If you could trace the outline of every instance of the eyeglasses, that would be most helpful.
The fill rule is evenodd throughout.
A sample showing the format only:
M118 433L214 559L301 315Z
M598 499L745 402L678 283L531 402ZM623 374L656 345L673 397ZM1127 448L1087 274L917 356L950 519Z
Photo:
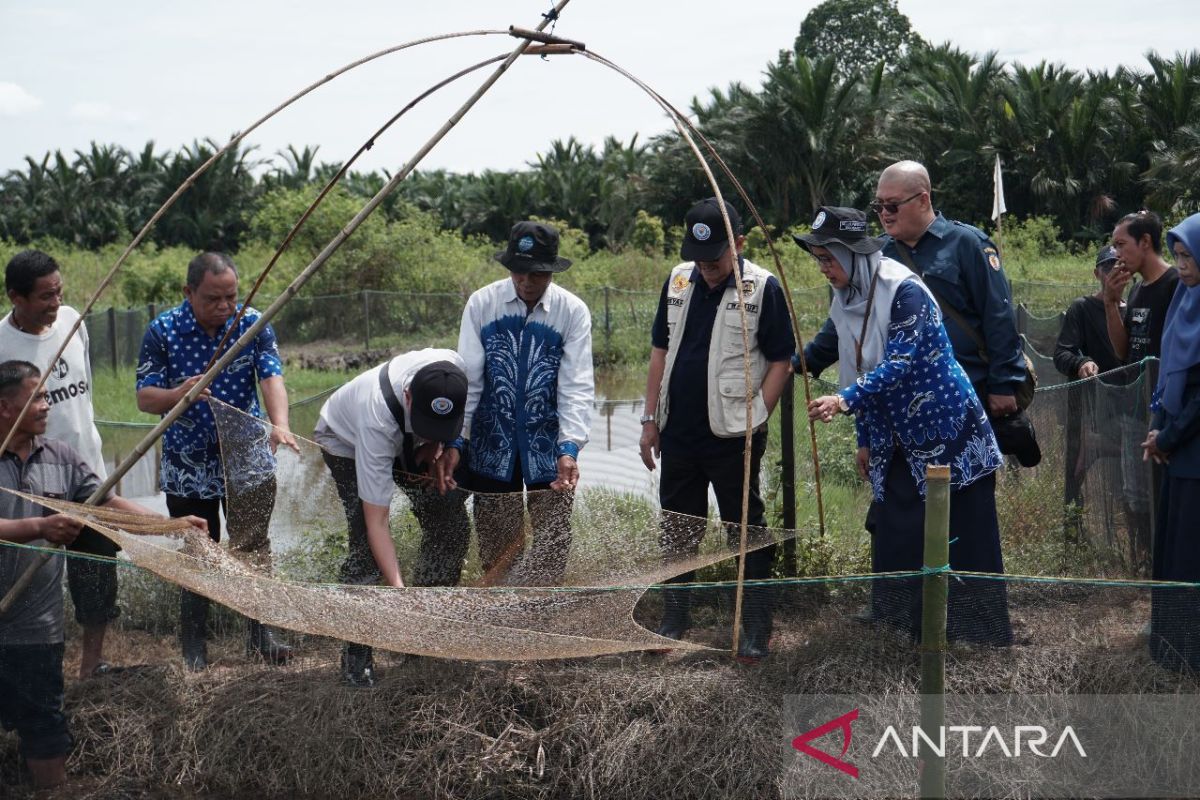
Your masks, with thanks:
M873 213L879 214L884 211L890 214L894 214L898 212L900 206L904 205L921 196L925 192L921 191L897 202L889 202L878 200L873 202L868 206Z
M817 262L819 266L827 268L833 267L837 264L836 260L831 256L822 254L822 255L813 254L813 257Z

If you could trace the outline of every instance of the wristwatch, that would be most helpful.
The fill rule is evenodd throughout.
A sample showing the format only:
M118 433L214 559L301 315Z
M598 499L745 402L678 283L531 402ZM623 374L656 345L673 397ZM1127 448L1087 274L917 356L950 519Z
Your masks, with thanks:
M640 418L640 424L644 425L644 424L657 421L654 414L643 414Z
M838 402L839 410L844 414L849 414L850 412L849 405L844 397L838 396Z

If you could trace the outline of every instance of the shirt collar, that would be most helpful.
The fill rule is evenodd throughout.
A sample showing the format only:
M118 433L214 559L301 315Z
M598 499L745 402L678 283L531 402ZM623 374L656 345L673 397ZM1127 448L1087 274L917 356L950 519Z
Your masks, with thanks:
M194 311L189 300L185 299L180 306L175 325L178 332L183 333L192 333L199 330L199 325L194 315Z
M706 291L715 291L733 286L733 281L735 276L740 276L744 271L744 256L740 254L737 257L737 262L734 268L721 285L711 290L707 289L707 284L703 284ZM701 273L698 266L694 266L689 279L690 282L698 284L704 283Z
M44 446L45 438L43 435L35 435L32 440L29 457L26 461L26 463L34 457ZM11 457L19 460L18 454L10 449L4 451L1 455L5 458Z
M548 312L551 311L553 298L551 296L556 284L552 282L547 285L546 290L535 304L535 308L540 305ZM517 293L515 285L509 280L509 289L510 295L505 303L518 303L526 309L525 302Z
M174 326L178 333L201 333L208 334L200 326L194 314L194 309L186 298L179 307L179 311ZM238 302L235 306L235 312L222 326L218 334L222 335L230 326L236 314L242 310L244 304Z
M940 239L944 238L946 234L951 228L951 223L945 218L941 212L937 212L935 217L926 230L926 232Z

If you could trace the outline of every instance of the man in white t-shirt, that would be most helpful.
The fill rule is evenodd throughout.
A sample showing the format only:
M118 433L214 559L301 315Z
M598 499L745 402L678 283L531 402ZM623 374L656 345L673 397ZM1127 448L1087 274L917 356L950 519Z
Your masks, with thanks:
M341 583L363 585L383 583L395 587L404 586L390 533L390 504L398 486L405 492L422 532L420 550L409 581L416 586L450 586L458 583L471 532L464 504L465 494L440 474L444 447L460 437L468 389L463 360L455 351L443 349L425 349L399 355L361 374L337 390L322 406L313 439L320 445L344 509L348 526L348 553L340 574ZM349 643L343 649L342 680L353 687L371 687L375 682L371 647Z
M18 252L7 264L5 278L7 294L14 307L0 322L0 360L23 360L51 373L45 385L50 409L46 436L65 442L80 453L101 481L106 475L100 437L93 416L93 388L86 327L82 325L55 364L49 363L80 314L74 309L62 304L64 285L59 264L49 255L36 249ZM79 674L81 679L111 671L112 667L101 659L107 624L118 616L116 564L85 558L67 558L68 585L83 636ZM68 549L79 553L109 557L116 556L116 545L92 529L85 529Z

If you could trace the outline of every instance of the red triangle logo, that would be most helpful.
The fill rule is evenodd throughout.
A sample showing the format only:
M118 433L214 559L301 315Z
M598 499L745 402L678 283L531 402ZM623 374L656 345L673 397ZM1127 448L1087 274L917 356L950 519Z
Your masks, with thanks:
M831 731L840 729L843 734L843 744L840 756L845 756L851 743L852 735L851 723L858 718L859 710L857 708L845 714L795 737L792 742L793 748L814 758L821 762L857 779L859 775L858 768L849 763L811 746L809 742L820 738Z

